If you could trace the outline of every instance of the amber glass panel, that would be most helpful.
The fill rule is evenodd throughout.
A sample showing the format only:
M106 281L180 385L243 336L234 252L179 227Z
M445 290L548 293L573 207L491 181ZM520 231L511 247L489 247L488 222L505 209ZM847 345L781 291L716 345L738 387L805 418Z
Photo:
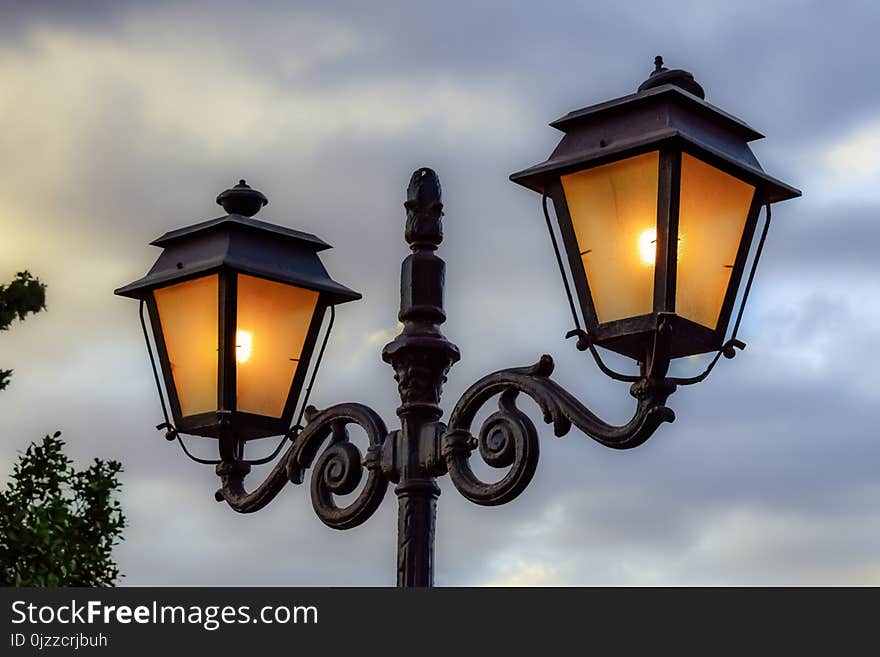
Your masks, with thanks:
M679 252L677 268L676 313L710 328L716 327L754 193L754 187L685 153L682 158L679 228Z
M181 410L183 416L217 410L218 360L218 290L219 278L216 274L179 283L154 290L154 294L172 374Z
M282 415L297 367L307 367L308 363L300 362L303 347L319 296L317 292L242 274L238 278L237 332L236 339L237 410L276 418Z
M656 257L656 236L659 153L655 151L591 169L563 176L561 180L599 323L645 314L653 311L654 268Z

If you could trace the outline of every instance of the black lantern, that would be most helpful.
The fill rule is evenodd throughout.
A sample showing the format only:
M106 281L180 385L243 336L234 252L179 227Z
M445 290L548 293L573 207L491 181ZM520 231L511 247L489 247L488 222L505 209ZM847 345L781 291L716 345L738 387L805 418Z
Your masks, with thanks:
M566 133L547 161L512 175L511 180L552 199L589 341L643 362L654 346L660 325L665 327L667 357L674 358L718 350L722 348L762 206L800 196L798 190L765 174L747 143L763 136L740 120L705 102L702 88L687 71L665 69L661 57L655 59L656 69L636 93L569 113L550 125Z
M119 295L140 299L147 308L176 432L217 438L226 431L237 441L284 434L289 430L328 306L361 298L359 294L331 279L316 253L331 246L315 236L251 218L267 201L265 196L242 181L216 198L228 215L169 232L151 243L165 249L146 276L114 292Z

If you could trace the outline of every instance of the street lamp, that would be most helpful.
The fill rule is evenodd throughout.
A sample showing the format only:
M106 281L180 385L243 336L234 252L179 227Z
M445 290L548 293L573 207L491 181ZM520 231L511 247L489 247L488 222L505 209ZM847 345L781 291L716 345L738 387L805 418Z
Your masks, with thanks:
M511 180L552 199L586 330L581 336L581 347L585 340L644 362L654 351L658 331L669 330L665 348L669 359L721 350L762 207L801 195L799 191L764 173L747 143L763 136L738 119L705 102L703 89L687 71L664 69L662 58L655 58L655 70L636 93L569 113L551 124L565 134L548 160L511 176Z
M288 433L328 307L361 298L359 294L331 280L316 254L330 246L315 236L254 220L252 216L268 202L265 196L242 182L220 194L217 199L228 215L169 232L152 243L165 250L145 277L117 290L116 294L139 299L148 312L174 424L167 416L165 426L173 439L179 433L219 438L222 451L240 457L245 441Z
M325 525L343 530L363 523L378 508L391 481L398 499L398 586L431 586L433 578L437 477L447 474L461 495L478 504L499 505L516 498L530 482L538 462L539 438L532 420L515 406L520 392L532 397L559 437L575 426L602 445L622 450L640 445L675 414L664 404L677 386L703 381L722 355L729 357L745 345L735 337L770 221L770 204L801 195L799 191L765 174L747 145L761 135L737 119L706 103L701 86L685 71L664 69L658 56L655 70L635 94L573 112L552 124L566 134L549 159L510 178L543 195L545 217L571 307L579 349L590 351L604 373L629 383L637 404L632 420L620 426L607 424L551 379L553 360L545 354L534 366L497 371L475 382L454 406L447 423L441 422L441 388L460 351L442 335L445 264L435 253L442 239L440 180L430 168L416 170L407 189L405 238L413 252L402 261L400 318L404 330L382 350L383 359L394 368L400 394L399 429L389 432L379 414L359 403L341 404L319 411L306 403L329 331L328 324L303 400L301 393L327 309L339 304L360 296L329 278L316 253L329 246L314 236L252 219L267 200L243 182L217 197L229 215L166 234L153 244L165 249L149 274L115 293L140 299L145 337L151 346L142 310L147 307L171 413L160 426L188 452L181 433L219 438L219 458L215 462L222 485L215 496L241 514L263 509L289 482L302 483L310 467L312 506ZM671 359L709 352L716 352L704 373L687 379L667 376ZM637 376L616 373L602 362L597 345L632 358L640 364ZM256 461L245 460L244 443L267 436L283 436L272 456ZM272 461L288 439L292 443L261 484L248 492L243 483L253 464ZM495 483L480 480L469 463L475 450L489 466L508 469ZM487 418L474 436L471 426L480 408L497 395L499 409ZM762 206L767 210L745 287L739 294ZM365 455L349 440L348 425L362 426L370 441ZM568 264L565 268L546 200L552 199ZM366 482L355 499L342 507L336 497L354 492L366 473ZM742 296L731 336L727 331L737 297ZM150 349L163 409L162 384Z

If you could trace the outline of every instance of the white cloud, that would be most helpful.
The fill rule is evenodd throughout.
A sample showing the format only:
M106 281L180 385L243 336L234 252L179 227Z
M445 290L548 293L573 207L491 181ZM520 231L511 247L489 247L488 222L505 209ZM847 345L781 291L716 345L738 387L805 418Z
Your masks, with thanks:
M366 346L372 349L378 347L380 348L393 340L403 330L403 324L399 321L396 326L392 328L384 328L367 334L364 339L364 342Z
M876 180L880 174L880 159L877 155L880 150L880 118L875 118L859 126L848 135L832 145L827 151L825 162L833 174L854 184L860 184Z
M865 120L830 138L823 134L804 148L801 159L801 185L814 202L831 204L840 202L855 203L880 200L880 187L876 184L880 174L880 158L876 157L880 149L880 117L875 116Z
M483 585L494 587L537 587L560 586L565 584L560 577L557 569L547 564L518 560L507 574L498 579L488 581Z
M498 83L437 76L418 79L393 76L350 76L318 85L307 76L327 62L350 62L363 54L364 42L353 31L327 28L327 39L312 39L282 56L282 77L244 61L235 48L194 25L178 26L157 43L156 30L168 30L168 23L136 18L129 21L124 32L112 36L90 34L45 26L30 33L26 50L6 48L0 61L0 76L4 81L0 105L0 114L7 125L16 125L19 138L30 132L33 146L48 149L43 160L60 177L75 167L77 133L83 129L100 130L102 116L120 112L138 114L142 120L140 143L146 148L168 142L200 150L204 158L258 153L281 139L308 153L333 136L375 141L400 136L422 126L457 140L474 134L511 138L520 117L511 90ZM318 25L311 28L320 35L324 28Z

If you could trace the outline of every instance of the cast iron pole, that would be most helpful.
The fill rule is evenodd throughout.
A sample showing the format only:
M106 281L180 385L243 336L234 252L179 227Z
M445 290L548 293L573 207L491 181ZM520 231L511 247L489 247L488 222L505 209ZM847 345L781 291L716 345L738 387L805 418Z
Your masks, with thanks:
M458 348L444 337L439 326L447 319L443 306L445 262L434 253L442 240L442 206L440 181L432 169L422 168L413 173L407 192L405 238L413 252L402 262L400 320L404 326L401 334L383 349L383 359L394 368L401 399L397 412L401 423L399 431L392 433L398 503L398 568L397 583L399 587L424 587L433 585L434 543L436 504L440 492L435 477L446 473L445 462L437 458L440 437L445 427L439 420L443 413L439 405L442 387L449 369L460 357Z

